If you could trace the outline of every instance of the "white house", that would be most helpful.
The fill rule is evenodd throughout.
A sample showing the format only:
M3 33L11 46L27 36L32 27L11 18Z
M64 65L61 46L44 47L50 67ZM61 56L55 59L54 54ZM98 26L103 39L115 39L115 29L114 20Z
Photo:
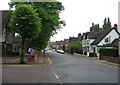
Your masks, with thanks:
M83 54L85 54L89 56L90 51L92 53L93 53L92 50L89 49L92 49L90 45L96 38L96 33L92 32L85 32L87 33L83 33L82 40Z
M102 30L98 32L87 32L83 34L82 40L83 54L86 54L88 56L99 56L99 52L98 52L100 47L104 45L107 46L105 45L110 46L111 46L113 42L116 42L114 41L118 40L120 34L117 30L117 26L115 25L114 27L109 29L110 28Z

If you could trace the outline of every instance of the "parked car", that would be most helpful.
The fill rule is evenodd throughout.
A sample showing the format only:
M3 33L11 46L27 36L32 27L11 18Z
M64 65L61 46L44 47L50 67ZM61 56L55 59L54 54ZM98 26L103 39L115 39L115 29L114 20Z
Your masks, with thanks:
M64 51L62 50L57 50L58 53L64 54Z
M29 48L28 51L29 55L33 49L34 48Z

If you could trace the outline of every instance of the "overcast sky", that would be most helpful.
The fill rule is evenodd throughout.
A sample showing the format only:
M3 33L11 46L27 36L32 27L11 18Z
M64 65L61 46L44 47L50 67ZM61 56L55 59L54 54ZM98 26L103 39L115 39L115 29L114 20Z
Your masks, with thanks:
M110 20L112 24L112 27L116 22L118 25L118 3L120 0L58 0L62 2L65 8L65 9L60 15L61 19L66 21L66 26L62 29L59 31L58 30L58 34L56 34L49 40L54 41L63 40L69 38L71 35L71 37L75 36L75 37L79 34L77 33L81 33L89 31L89 29L92 24L92 22L97 23L95 24L99 23L101 28L101 26L102 26L104 18L110 17ZM0 3L0 10L5 10L9 9L9 6L6 4L11 0L2 0Z
M118 3L120 0L68 0L70 1L66 0L60 0L58 1L62 1L63 5L64 5L65 9L61 15L61 18L66 21L67 26L62 29L60 30L62 31L58 31L58 34L54 35L55 36L51 38L51 41L58 40L63 40L65 38L69 38L71 35L71 37L75 36L75 37L79 34L77 33L81 33L89 31L89 29L92 24L92 22L97 23L101 24L100 25L100 27L102 27L104 18L106 17L110 17L110 20L112 24L112 27L116 22L118 25Z

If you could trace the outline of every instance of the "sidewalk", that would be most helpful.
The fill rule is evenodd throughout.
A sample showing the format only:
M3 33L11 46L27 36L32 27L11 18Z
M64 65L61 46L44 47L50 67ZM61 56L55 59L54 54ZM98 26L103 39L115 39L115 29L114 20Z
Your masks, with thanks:
M90 59L94 60L102 64L107 64L105 65L113 66L119 68L120 68L120 65L116 63L109 62L104 60L100 60L96 57L89 57L85 55L81 54L74 53L76 54L73 55L79 56L83 58Z
M42 83L60 83L59 79L57 78L56 77L56 76L53 70L50 66L47 61L48 58L44 58L43 60L43 57L38 57L36 62L28 62L27 59L29 57L26 57L26 64L16 64L19 62L19 58L18 60L14 62L10 62L6 64L3 64L3 70L2 68L3 74L2 82L5 83L39 83L37 84ZM15 59L19 57L16 57L18 56L14 57L11 59Z
M2 60L2 64L19 64L20 60L20 57L18 56L6 56L8 57L3 57ZM44 61L46 60L42 57L38 57L37 56L36 61L30 62L28 58L30 58L32 57L28 54L25 55L25 60L26 64L38 64L46 62Z

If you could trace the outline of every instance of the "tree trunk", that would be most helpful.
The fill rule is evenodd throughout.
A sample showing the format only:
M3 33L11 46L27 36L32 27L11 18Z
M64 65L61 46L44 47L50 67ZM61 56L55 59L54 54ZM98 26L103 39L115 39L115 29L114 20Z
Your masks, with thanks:
M25 64L24 57L25 53L24 50L25 42L25 38L22 38L21 49L20 60L20 64Z

